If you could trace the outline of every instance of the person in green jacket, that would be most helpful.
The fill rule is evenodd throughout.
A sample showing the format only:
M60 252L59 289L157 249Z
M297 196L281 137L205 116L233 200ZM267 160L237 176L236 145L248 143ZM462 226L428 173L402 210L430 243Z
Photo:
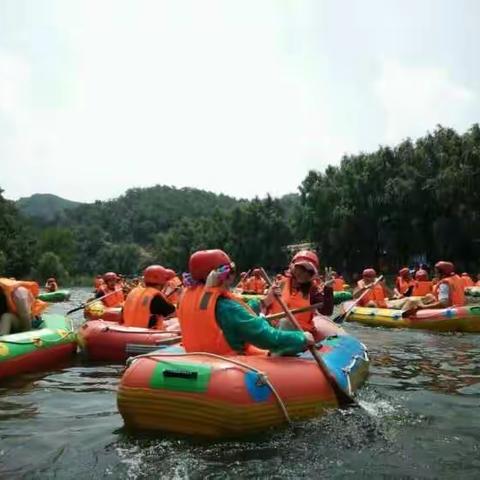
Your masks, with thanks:
M224 354L228 349L240 353L249 353L247 345L252 345L261 349L269 350L277 354L285 354L289 355L301 352L315 343L311 333L300 331L283 331L272 327L264 317L257 315L260 307L259 302L255 300L248 305L243 302L230 291L235 277L235 266L226 253L220 250L196 251L190 258L189 267L192 283L187 288L180 302L178 312L183 338L183 343L187 351L207 351L213 353ZM210 304L210 299L214 299L215 304Z

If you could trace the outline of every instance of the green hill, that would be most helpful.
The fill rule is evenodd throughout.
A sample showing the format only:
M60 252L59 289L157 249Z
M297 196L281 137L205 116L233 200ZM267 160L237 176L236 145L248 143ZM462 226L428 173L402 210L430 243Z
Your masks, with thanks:
M52 194L34 194L33 196L20 198L16 203L17 208L19 209L21 213L28 217L41 220L47 222L54 220L57 216L66 210L79 206L81 203L65 199Z

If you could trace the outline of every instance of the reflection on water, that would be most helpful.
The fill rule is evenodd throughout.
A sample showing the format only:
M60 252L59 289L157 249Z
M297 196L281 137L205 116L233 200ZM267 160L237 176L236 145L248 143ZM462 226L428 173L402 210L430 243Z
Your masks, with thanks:
M26 375L0 385L0 478L71 479L87 478L132 479L187 478L191 479L256 478L294 479L303 478L449 478L460 475L464 478L477 478L480 465L480 421L478 413L480 402L480 336L465 334L438 334L418 331L377 329L351 324L346 328L369 346L372 362L370 379L360 395L361 408L333 412L324 417L297 424L291 429L278 429L241 441L209 442L162 435L132 435L124 430L116 406L116 388L123 369L122 365L88 364L80 356L61 370L40 374ZM71 303L54 305L53 310L60 314L86 298L89 292L75 289ZM73 323L80 325L83 319L77 313Z

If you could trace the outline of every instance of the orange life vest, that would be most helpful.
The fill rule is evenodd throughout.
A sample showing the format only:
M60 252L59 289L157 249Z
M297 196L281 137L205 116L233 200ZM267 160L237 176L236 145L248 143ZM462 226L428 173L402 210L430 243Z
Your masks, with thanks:
M125 300L122 288L117 285L113 290L107 289L109 288L105 285L98 290L104 295L109 295L101 299L104 305L108 307L114 307L121 306Z
M222 355L235 355L239 353L233 350L226 340L223 333L216 320L215 310L217 302L220 297L228 298L239 303L254 314L250 307L236 296L224 289L220 288L207 288L202 285L189 287L184 290L177 313L179 320L182 333L182 344L187 352L207 352ZM246 346L246 351L241 353L249 354L250 346Z
M266 288L266 284L264 279L263 278L259 278L252 276L245 283L245 291L250 292L252 292L258 294L263 294Z
M367 291L358 303L359 306L365 306L372 301L376 304L378 308L387 308L387 304L385 299L386 297L386 293L383 286L377 283L374 287ZM364 288L366 285L363 280L357 281L357 286L360 288Z
M401 295L405 295L408 291L411 286L415 287L415 282L412 278L407 280L399 276L399 277L396 278L396 287L398 291Z
M164 294L169 302L176 306L179 302L182 287L182 283L178 276L176 276L167 282L163 291Z
M474 286L474 283L472 279L469 275L463 276L463 275L460 277L464 285L464 288Z
M434 290L434 295L438 301L438 291L441 284L447 284L449 287L449 307L456 307L465 305L465 299L463 281L457 274L442 279L435 285Z
M5 295L9 312L15 314L17 313L17 308L12 295L15 290L19 287L24 287L30 292L31 298L31 312L33 316L39 315L47 308L48 304L36 298L40 292L40 289L38 283L31 281L19 281L6 278L0 278L0 287L3 291Z
M149 328L150 319L152 315L150 309L151 303L154 298L158 296L165 298L163 294L157 289L150 287L136 287L127 296L123 309L123 321L126 326L131 326L145 328ZM163 317L156 315L156 323L154 328L161 330L164 328Z
M424 296L430 293L432 293L433 289L433 286L431 281L415 281L415 285L413 290L412 292L412 296Z
M310 304L310 298L309 294L305 297L301 291L292 287L292 278L290 277L279 285L282 293L281 295L282 299L290 310L311 305ZM313 311L306 311L308 312L298 313L294 315L303 330L313 333L315 329L313 322ZM275 299L269 308L269 313L281 313L283 310L278 301Z
M334 279L332 287L333 287L333 291L344 291L345 287L345 282L343 278L341 277L339 277Z

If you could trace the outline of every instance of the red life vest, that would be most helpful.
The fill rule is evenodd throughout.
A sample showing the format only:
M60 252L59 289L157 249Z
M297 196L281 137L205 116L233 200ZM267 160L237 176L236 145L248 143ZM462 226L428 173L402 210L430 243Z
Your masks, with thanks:
M304 296L301 291L293 287L291 276L279 285L282 293L282 299L290 310L311 305L310 304L310 295ZM297 320L304 331L314 333L315 329L313 321L314 313L311 311L301 313L297 313L294 315ZM269 313L280 313L284 311L276 299L274 300L269 309Z
M98 290L104 295L109 295L101 299L104 305L108 307L114 307L121 306L125 300L122 288L119 286L115 286L114 290L109 290L107 286L105 285Z
M411 286L415 287L415 281L412 279L405 279L400 276L396 278L396 287L398 291L401 295L405 295L408 291Z
M257 294L262 294L265 292L266 286L265 280L262 278L258 278L254 276L252 276L246 281L245 286L245 291L247 292L251 292Z
M165 298L161 292L154 288L148 287L136 287L127 296L123 309L123 321L126 326L131 326L145 328L149 328L150 320L152 315L150 308L152 300L158 296ZM163 317L156 315L156 323L154 328L161 330L164 328Z
M430 293L432 293L433 289L433 286L431 281L415 281L415 285L413 290L412 292L412 296L424 296Z
M472 279L469 275L463 275L460 277L463 283L464 287L465 288L469 287L474 286L474 283Z
M441 284L447 284L449 287L449 301L448 306L451 307L465 306L465 299L463 282L459 276L455 274L449 277L446 277L442 279L435 285L434 290L434 295L438 301L438 294L439 288Z
M335 278L332 287L333 285L333 291L344 291L345 289L345 282L343 278L341 277L337 277L339 278Z
M386 293L383 286L381 284L377 283L374 287L367 291L358 303L359 306L366 306L370 302L375 302L378 308L387 308L386 300ZM364 288L366 285L363 280L357 281L357 286L360 288Z

